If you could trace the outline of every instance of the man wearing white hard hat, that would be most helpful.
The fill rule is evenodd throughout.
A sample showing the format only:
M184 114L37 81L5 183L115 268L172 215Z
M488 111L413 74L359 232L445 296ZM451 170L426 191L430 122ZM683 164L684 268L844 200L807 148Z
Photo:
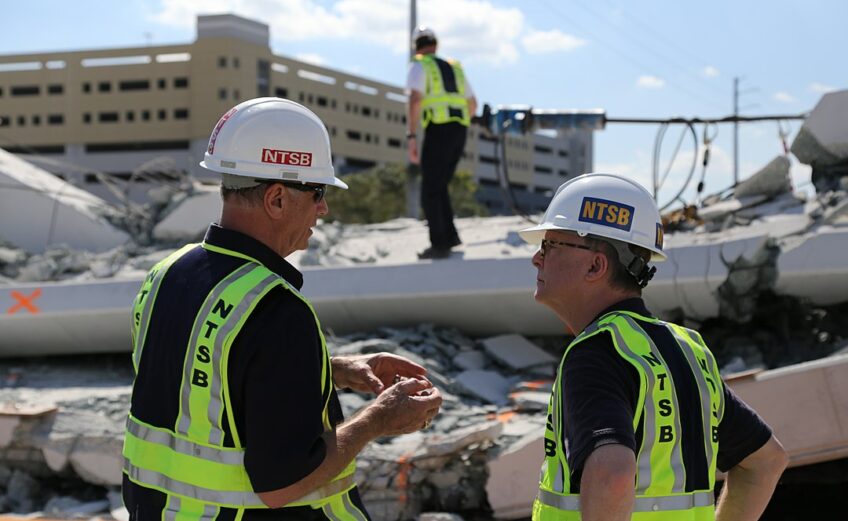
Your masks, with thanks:
M237 105L223 115L214 128L201 166L222 174L223 211L200 244L189 244L157 264L150 272L134 302L132 330L135 377L124 445L123 498L132 520L231 520L286 519L307 520L370 519L359 495L354 478L356 454L370 441L380 436L412 432L427 426L440 407L441 395L424 376L426 369L398 356L382 353L352 357L330 357L315 310L300 292L304 277L284 257L305 247L318 218L328 213L327 187L348 188L334 173L328 136L322 120L304 106L279 98L257 98ZM336 387L378 394L377 398L353 417L344 421Z
M545 451L539 488L532 515L533 520L648 521L756 520L761 515L787 462L786 453L763 420L722 383L715 360L698 332L658 319L649 312L640 296L657 269L651 264L665 260L663 231L660 216L652 196L635 181L611 174L585 174L563 184L555 194L540 224L518 232L526 242L541 245L532 261L537 270L535 299L553 310L575 338L565 349L549 403L544 445ZM728 473L717 508L714 499L716 468Z
M467 136L467 129L476 110L476 99L462 67L458 61L437 56L437 41L435 33L429 27L419 26L413 33L412 42L416 53L409 67L406 85L408 98L407 113L407 147L410 164L421 164L422 181L421 190L421 206L427 219L431 246L418 254L420 259L439 259L449 257L453 247L462 244L453 221L454 217L448 187L463 153ZM419 147L418 123L424 128L423 144Z

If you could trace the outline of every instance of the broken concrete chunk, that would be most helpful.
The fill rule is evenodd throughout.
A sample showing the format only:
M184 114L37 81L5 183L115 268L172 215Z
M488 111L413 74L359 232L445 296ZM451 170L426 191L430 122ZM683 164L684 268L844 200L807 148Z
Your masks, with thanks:
M482 370L467 370L457 375L454 380L455 384L466 391L466 393L476 396L485 401L497 405L505 405L508 401L507 394L511 386L508 380L504 378L501 374L494 371Z
M510 398L520 411L546 411L547 409L550 397L550 393L534 391L524 391L520 392L515 392L510 394Z
M464 521L462 517L456 514L443 512L424 512L417 517L418 521Z
M507 365L515 369L521 369L542 364L547 364L556 363L557 359L532 343L522 336L513 334L511 335L502 335L489 338L481 341L484 347L491 355Z
M539 430L538 434L529 435L513 445L488 464L489 477L486 486L486 492L495 519L513 519L526 518L529 513L529 507L538 492L538 478L544 454L543 432Z
M453 360L456 365L464 370L473 370L482 369L486 366L487 360L486 356L482 353L478 351L465 351L458 354Z
M503 430L503 424L497 421L474 425L463 429L452 432L437 433L429 437L425 451L428 456L435 456L455 453L472 444L484 441L491 441L497 438Z

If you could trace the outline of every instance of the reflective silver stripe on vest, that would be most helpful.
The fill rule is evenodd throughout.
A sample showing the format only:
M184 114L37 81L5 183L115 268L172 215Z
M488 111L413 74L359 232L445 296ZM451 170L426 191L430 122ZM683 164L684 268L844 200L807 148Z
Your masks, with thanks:
M234 315L230 320L226 320L218 332L213 352L212 369L210 377L211 382L211 397L208 412L208 418L212 426L209 438L209 443L215 445L223 444L224 432L220 425L223 413L223 387L224 377L219 370L224 350L224 344L231 332L235 329L239 322L239 317L243 316L259 294L265 290L270 283L281 278L269 271L269 275L249 291L233 311ZM254 264L254 268L259 267Z
M145 302L143 306L137 331L138 335L133 356L134 367L138 370L142 351L145 342L154 301L161 283L170 267L181 255L177 255L182 249L172 254L174 258L167 258L155 274L148 293L145 297ZM193 248L184 247L186 253Z
M680 415L682 411L679 403L673 376L670 370L666 370L667 377L670 387L672 400L675 413L675 433L670 457L670 461L674 477L674 484L671 490L674 493L683 493L685 490L685 484L686 478L684 465L682 461L682 449L681 445L682 433L682 428ZM657 359L662 360L660 353L653 340L641 326L630 315L620 315L628 324L634 330L640 332L649 343L651 352ZM690 349L683 348L684 351L689 355ZM700 370L694 370L697 377L700 373ZM675 331L671 331L673 335Z
M684 338L680 338L675 328L670 327L668 328L684 353L697 383L700 396L700 402L702 413L702 424L705 444L704 445L707 465L711 467L713 460L713 450L711 420L712 409L711 404L711 392L699 362L691 347ZM718 386L718 381L712 384Z
M142 424L130 416L127 421L127 431L136 437L148 442L167 447L181 454L206 460L216 463L220 463L232 465L243 465L244 459L244 451L237 449L224 450L197 444L191 441L177 437L166 431L151 428Z
M168 491L172 493L196 499L200 501L214 503L227 506L232 505L240 505L246 507L265 507L265 505L254 492L219 491L201 487L173 479L163 474L153 471L134 466L128 459L124 457L124 470L130 479L136 482Z
M714 504L714 496L713 492L704 491L680 495L648 497L638 497L635 499L633 511L638 512L688 510L695 508L710 506Z
M651 466L651 455L653 451L656 431L655 407L652 400L655 376L646 360L632 351L625 341L617 325L612 322L606 325L614 336L618 347L641 366L646 382L645 405L643 409L644 418L643 431L643 442L637 457L637 476L636 491L637 495L643 493L651 484L652 477Z
M231 284L254 269L257 266L253 263L247 263L220 281L207 297L197 316L191 335L184 365L183 386L181 393L180 417L177 423L177 432L184 435L188 434L191 423L190 403L193 351L203 330L206 319L224 291ZM222 433L215 433L221 429L217 418L211 421L212 428L209 436L211 444L219 445L220 441L216 443L212 439L222 439ZM211 396L211 401L217 401L214 390ZM223 336L219 330L217 338L223 339ZM218 373L216 366L212 379Z
M707 491L703 491L678 495L646 497L635 497L633 512L671 511L678 510L689 510L694 508L714 505L714 493ZM561 496L545 490L540 489L537 496L538 501L547 506L566 511L580 511L580 503L578 495Z
M168 495L164 513L163 512L163 517L164 521L176 521L177 516L181 508L181 501L179 496Z

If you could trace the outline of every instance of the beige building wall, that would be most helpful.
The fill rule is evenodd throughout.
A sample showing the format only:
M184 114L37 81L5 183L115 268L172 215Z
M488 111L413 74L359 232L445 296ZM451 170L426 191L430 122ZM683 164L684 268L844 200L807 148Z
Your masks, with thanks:
M76 169L98 171L125 177L140 165L163 156L171 159L175 169L203 177L210 175L198 167L211 129L222 114L240 101L264 95L285 97L304 104L318 114L328 127L337 168L344 173L378 164L406 162L405 96L402 88L272 54L267 25L231 15L199 16L197 40L191 44L0 56L0 146L16 153L32 154L29 159L58 174ZM553 137L509 135L504 138L510 185L524 198L548 194L567 178L591 169L591 131L582 136ZM472 125L460 169L472 171L492 200L502 197L496 164L503 154ZM535 197L537 209L546 205L546 197Z

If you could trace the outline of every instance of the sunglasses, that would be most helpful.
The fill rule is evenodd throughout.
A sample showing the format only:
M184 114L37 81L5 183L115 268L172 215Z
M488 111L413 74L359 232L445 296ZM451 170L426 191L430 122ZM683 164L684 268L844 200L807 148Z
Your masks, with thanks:
M541 256L543 259L547 251L547 250L557 246L563 246L570 247L592 251L593 250L590 246L574 243L561 241L557 241L546 239L542 239L540 248Z
M312 192L313 200L316 204L321 202L324 198L326 194L326 185L320 184L310 184L264 179L256 179L256 181L265 184L273 184L278 183L302 192Z

